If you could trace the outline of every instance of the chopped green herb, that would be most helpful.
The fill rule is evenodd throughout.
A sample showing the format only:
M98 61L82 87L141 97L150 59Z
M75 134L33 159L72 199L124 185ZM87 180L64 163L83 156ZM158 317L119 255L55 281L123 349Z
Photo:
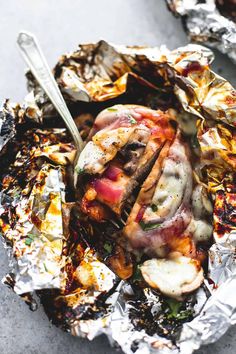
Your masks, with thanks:
M189 318L193 313L192 314L192 310L181 310L182 304L182 302L180 302L174 299L170 298L169 298L165 300L167 304L169 309L167 317L169 319L174 319L181 320Z
M137 122L134 118L130 119L129 123L130 122L132 124L136 124Z
M144 231L152 230L158 228L160 225L160 223L145 223L141 220L139 223L141 227Z
M131 116L133 115L128 114L129 122L131 124L135 124L138 122Z
M167 300L166 298L166 303L167 303L170 310L170 315L174 317L176 317L178 314L182 305L182 303L174 299L170 298L168 298Z
M105 242L103 246L105 251L107 252L105 253L111 254L112 250L113 247L112 247L111 243L107 242Z
M151 207L152 211L155 212L159 209L158 208L156 204L152 204Z
M26 238L25 240L25 244L28 246L30 246L33 241L34 240L30 238Z
M26 238L25 239L25 244L28 246L32 245L31 244L34 240L36 236L35 234L29 233L28 233Z
M142 274L140 268L140 267L141 266L137 265L132 277L133 282L141 281L143 279Z
M79 175L84 173L84 169L79 167L76 167L75 170L77 173Z
M28 232L27 236L32 239L35 239L36 235L37 234L29 233Z
M43 265L46 272L48 272L48 270L46 266L45 262L43 262Z
M181 311L176 317L179 321L180 320L186 319L193 315L193 311L189 310L185 310Z
M21 196L21 192L18 190L16 190L13 194L14 199L15 198L19 198Z
M116 108L111 107L107 108L107 110L113 112L117 111L117 108Z

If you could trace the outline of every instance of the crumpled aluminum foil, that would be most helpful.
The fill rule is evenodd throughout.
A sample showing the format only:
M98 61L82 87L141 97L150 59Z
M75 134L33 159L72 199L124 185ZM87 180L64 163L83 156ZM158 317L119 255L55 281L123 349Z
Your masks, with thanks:
M234 63L236 62L236 23L229 18L227 18L219 12L215 0L206 0L202 1L194 0L166 0L170 10L177 16L181 16L187 33L192 41L203 43L218 49L229 56ZM232 8L236 4L232 2Z
M0 150L4 149L3 148L7 143L15 134L15 126L14 122L13 115L10 111L9 113L10 107L9 110L4 105L0 113Z
M36 129L28 134L26 140L33 140L33 143L23 144L17 154L10 173L3 178L3 184L1 192L1 214L7 214L6 218L1 220L1 226L6 242L11 243L13 256L17 260L15 266L14 291L18 294L24 294L38 289L62 287L65 280L65 274L61 270L65 262L62 253L65 236L63 229L63 206L65 202L65 185L63 179L65 172L63 166L68 164L69 159L73 160L75 151L73 145L63 143L63 135L65 135L65 129L52 129L46 132ZM47 160L59 164L59 166L53 166ZM60 136L61 141L53 144L53 140L57 140Z
M50 128L59 124L56 112L30 74L28 83L31 91L22 105L16 105L13 110L7 102L0 116L3 127L9 114L15 128L9 137L8 130L1 131L5 145L1 153L3 163L0 220L3 237L7 245L13 247L12 255L15 260L13 271L4 281L29 301L32 291L36 290L48 315L55 323L73 334L91 339L104 332L113 345L119 345L125 353L177 353L190 354L202 345L217 341L236 320L236 301L233 295L236 289L234 200L235 194L235 162L236 92L229 83L209 69L214 56L209 49L196 45L189 45L171 52L163 48L113 46L103 40L95 44L81 45L76 52L63 56L54 69L54 74L80 129L86 139L93 119L100 110L115 103L139 103L154 107L173 108L182 116L180 104L187 113L184 117L195 126L197 116L197 130L202 158L199 170L207 174L208 188L215 202L214 236L215 242L209 250L209 273L204 285L195 294L196 299L194 307L195 317L191 322L184 323L178 339L174 342L155 333L150 334L136 326L137 317L132 320L131 311L139 305L132 300L134 290L128 281L120 281L107 267L90 246L86 237L91 233L91 225L84 224L75 201L67 202L69 162L73 160L74 148L64 129ZM89 266L89 275L96 287L87 289L79 286L73 278L78 265ZM160 297L155 291L143 288L142 298L153 316L160 310ZM219 232L219 224L223 225L228 234ZM37 226L37 235L28 232ZM13 156L9 154L9 142L11 146ZM32 213L37 216L37 222L32 217ZM50 263L42 267L44 261ZM20 218L14 219L17 212ZM43 237L47 242L42 245ZM57 243L55 251L53 244Z

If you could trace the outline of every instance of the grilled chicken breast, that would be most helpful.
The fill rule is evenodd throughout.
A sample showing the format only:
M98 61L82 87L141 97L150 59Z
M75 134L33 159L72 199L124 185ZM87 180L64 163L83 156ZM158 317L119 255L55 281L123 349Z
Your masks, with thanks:
M172 141L174 134L174 130L170 123L168 114L159 111L155 111L145 107L133 105L118 105L109 108L100 113L96 119L90 136L90 140L82 152L77 165L77 171L83 174L90 175L90 181L86 184L84 197L82 203L84 211L92 217L99 219L104 217L104 213L93 212L94 207L97 210L99 203L107 206L116 214L120 215L123 205L136 186L142 181L150 171L156 159L163 144L167 141Z
M83 211L92 218L101 221L110 218L109 210L115 213L119 216L126 201L136 187L141 188L122 232L128 242L129 250L134 253L145 254L151 258L139 266L144 279L150 287L156 288L166 295L180 300L185 294L193 291L200 286L203 280L203 270L200 263L205 256L197 249L197 243L206 241L211 237L212 229L208 217L213 211L204 187L195 180L190 159L189 147L182 137L181 132L174 129L171 124L169 115L160 111L154 111L148 108L134 105L117 105L104 110L97 116L87 144L80 156L77 167L85 183L81 206ZM126 279L132 275L133 266L125 272L125 261L121 256L110 260L110 265L121 278Z

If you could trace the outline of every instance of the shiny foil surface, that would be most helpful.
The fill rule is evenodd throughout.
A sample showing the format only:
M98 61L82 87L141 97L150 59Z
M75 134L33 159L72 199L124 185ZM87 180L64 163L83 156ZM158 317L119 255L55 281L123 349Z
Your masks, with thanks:
M236 4L234 0L224 1L226 0L206 0L202 1L194 0L167 0L168 7L173 14L181 17L186 31L191 41L206 44L215 48L228 55L235 64L236 61L236 19L235 14Z
M223 78L213 72L209 66L214 58L210 49L197 45L190 45L170 51L166 48L135 47L118 46L101 41L94 44L82 44L75 52L62 56L54 69L54 74L83 138L87 138L97 113L103 109L117 103L134 103L172 111L184 133L196 136L200 162L195 170L200 180L204 176L204 183L214 202L213 223L213 243L208 252L208 270L203 285L186 300L186 307L190 302L194 311L191 319L180 323L174 336L161 334L159 322L155 322L155 316L163 312L163 300L160 293L144 286L138 296L131 282L119 278L99 255L99 237L107 237L103 229L96 230L93 224L81 214L78 202L79 190L75 191L71 185L71 166L76 152L70 137L49 101L30 73L27 74L29 93L22 104L4 103L0 115L0 138L2 169L1 173L0 222L2 237L10 258L11 271L3 280L34 309L39 298L50 320L63 329L77 336L87 337L90 341L99 334L105 333L112 345L119 346L126 353L177 353L190 354L202 345L216 341L236 322L236 300L234 295L236 290L235 244L236 238L236 93L233 87ZM178 1L179 12L185 1ZM82 286L83 282L94 286ZM105 251L110 252L110 244Z

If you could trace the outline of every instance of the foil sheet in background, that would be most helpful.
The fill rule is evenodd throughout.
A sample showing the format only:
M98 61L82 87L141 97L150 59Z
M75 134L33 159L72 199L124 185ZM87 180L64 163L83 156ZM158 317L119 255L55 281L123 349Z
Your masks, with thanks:
M73 147L61 130L55 131L48 128L55 113L41 90L31 77L29 84L31 91L23 105L18 105L13 108L5 104L1 117L3 127L8 113L11 118L8 122L14 126L13 137L7 129L1 130L6 142L1 154L3 158L8 155L8 143L19 136L19 127L29 122L34 125L24 137L28 143L18 141L15 148L19 152L10 168L11 172L23 163L28 163L23 185L20 189L15 179L5 181L5 189L2 196L1 215L14 216L14 208L21 210L22 202L28 205L27 212L35 212L42 219L54 217L53 206L57 209L54 230L41 230L40 236L28 231L35 227L34 222L24 224L24 233L20 235L15 233L21 225L12 222L2 225L5 242L11 243L16 263L12 280L17 292L22 295L29 291L40 290L39 294L50 318L53 311L62 322L61 327L73 334L91 339L104 332L112 344L119 345L125 353L178 353L189 354L203 344L212 343L222 336L229 327L236 322L236 302L234 294L236 290L235 243L235 226L234 215L227 213L228 219L215 220L215 243L209 251L209 272L210 284L206 278L206 286L199 289L196 295L195 318L190 322L183 325L179 338L175 343L156 334L149 335L144 329L137 329L129 314L136 304L126 299L133 295L133 290L127 282L121 281L101 262L96 259L96 255L82 243L74 245L72 236L68 232L68 219L73 205L69 206L64 197L68 160L73 152ZM205 162L201 168L205 169L209 176L209 189L215 199L217 195L225 208L232 205L227 193L234 196L236 180L234 176L236 110L235 105L235 90L228 82L210 70L209 66L213 59L212 52L206 48L195 45L189 45L169 53L168 49L115 46L103 41L96 44L81 45L77 52L62 57L55 69L55 76L71 109L75 109L74 105L89 111L92 106L95 112L113 104L115 100L128 103L135 97L138 103L154 106L159 105L168 108L178 105L176 97L189 114L187 117L190 121L194 116L199 118L198 136ZM97 291L89 292L79 288L71 292L67 290L74 253L79 254L80 260L85 265L95 266L98 271L97 284ZM143 300L153 314L160 309L158 294L148 289L143 290ZM218 237L217 226L220 223L227 226L226 237ZM45 261L48 253L51 264L42 267L42 262L38 262L39 253ZM50 246L42 249L40 239L46 236ZM24 260L15 252L22 248L17 245L22 245ZM84 120L84 114L78 118L79 128ZM101 292L106 294L101 310ZM55 248L53 243L55 238L59 241L59 247ZM46 174L46 179L41 177L41 168ZM90 314L91 318L80 315L84 312ZM86 121L93 115L86 112ZM55 294L48 291L49 287L55 289ZM41 130L36 129L35 125L41 124ZM101 283L99 274L105 275ZM40 183L35 185L35 176ZM92 316L93 312L98 315L96 319ZM63 139L64 145L60 145ZM213 160L208 156L214 156Z
M166 0L170 10L176 15L181 16L185 29L192 42L204 43L215 48L228 55L235 64L236 62L236 19L235 14L236 8L236 4L234 0L228 1L221 0L217 1L213 0L206 0L202 1L194 0ZM225 6L221 6L222 2ZM221 13L218 11L222 9ZM225 7L226 11L224 11ZM228 5L228 12L227 10Z

